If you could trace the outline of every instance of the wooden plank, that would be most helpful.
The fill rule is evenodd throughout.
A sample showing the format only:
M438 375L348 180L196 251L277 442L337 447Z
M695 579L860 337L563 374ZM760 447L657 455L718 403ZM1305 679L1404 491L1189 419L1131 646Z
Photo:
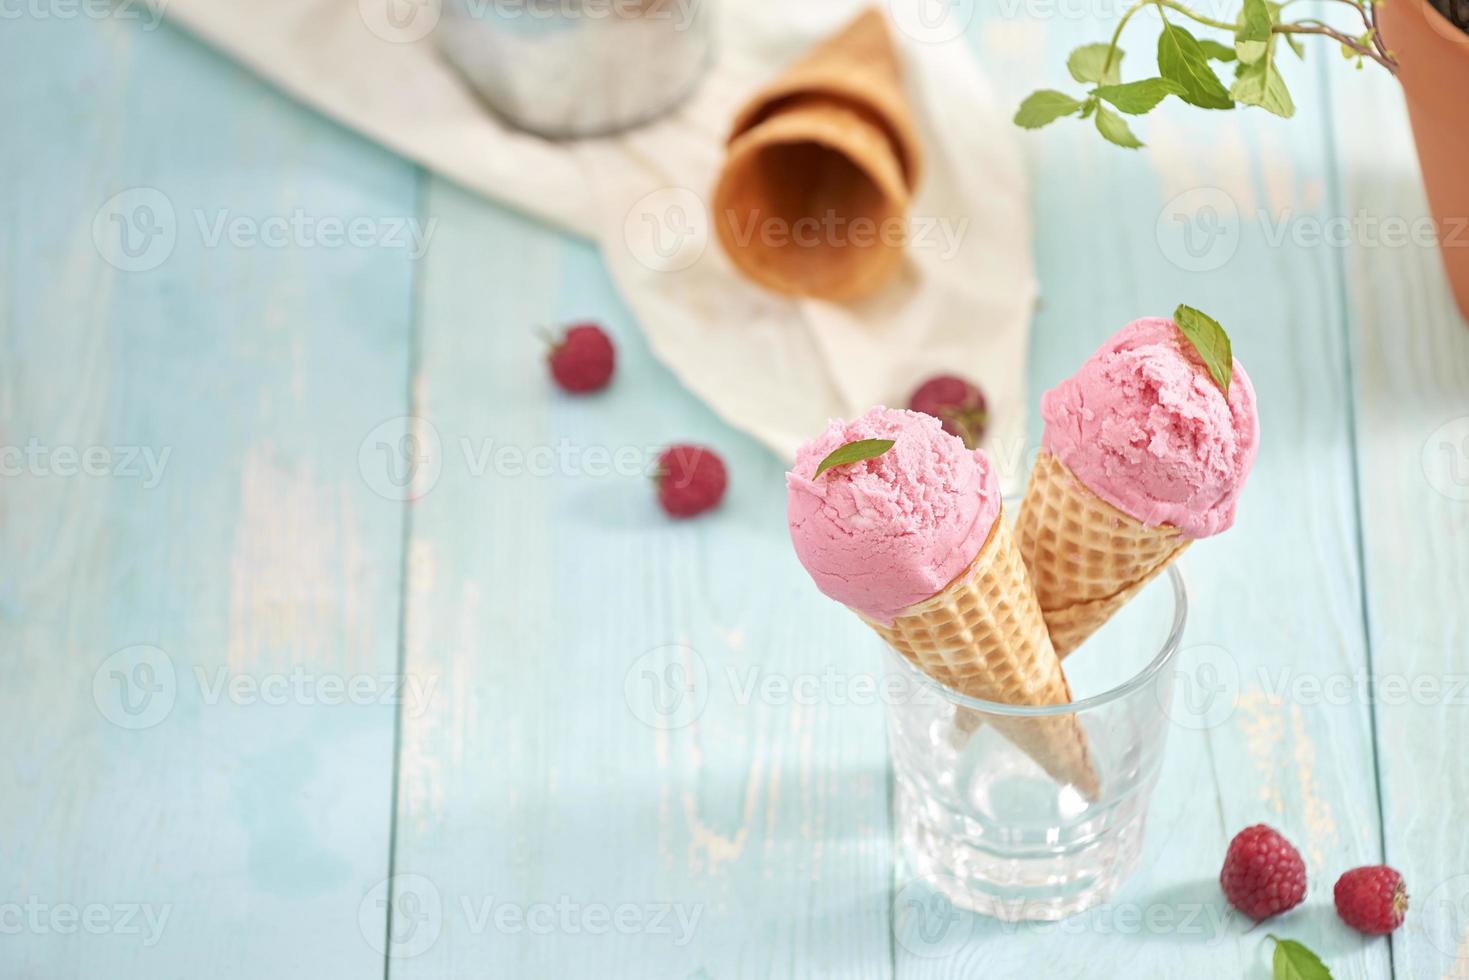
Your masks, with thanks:
M8 453L0 497L0 641L9 680L0 691L0 735L10 760L0 771L0 958L5 976L302 977L380 974L386 910L363 899L388 868L394 708L402 504L375 494L359 470L359 445L383 418L404 413L413 267L404 248L333 246L324 219L413 217L415 169L290 104L224 60L168 28L61 15L8 19L0 40L9 80L0 92L0 125L9 134L0 211L0 442ZM245 224L217 242L209 230L238 217ZM20 460L11 449L34 445L48 454ZM90 461L91 471L73 474L72 449ZM128 226L131 252L123 250L114 219ZM300 209L308 226L280 225Z
M655 363L592 250L446 185L434 183L426 212L441 221L423 283L422 354L414 404L444 445L442 473L414 508L407 616L409 670L442 676L445 695L419 718L405 718L397 842L398 900L438 910L391 964L394 977L575 975L594 962L605 976L780 977L887 975L890 865L885 749L880 705L825 696L827 664L843 675L875 665L877 649L858 621L818 596L791 552L784 524L783 466L758 445L726 428ZM681 524L660 514L647 475L658 448L674 440L715 445L728 462L733 486L720 512ZM579 399L554 392L532 327L589 317L605 322L619 344L619 367L611 390ZM818 686L815 698L778 687L809 675Z
M1110 905L1057 925L1017 927L965 916L952 921L949 941L897 946L897 973L904 978L1012 975L1254 976L1268 971L1270 944L1224 905L1216 880L1229 838L1249 823L1270 822L1298 844L1312 872L1308 904L1270 927L1321 951L1338 977L1385 976L1389 964L1382 944L1363 944L1336 921L1329 892L1339 870L1379 858L1369 713L1361 701L1333 705L1308 696L1311 679L1357 675L1366 663L1359 597L1348 374L1334 256L1327 251L1273 240L1278 214L1288 208L1309 219L1329 215L1326 88L1314 69L1287 68L1301 111L1290 123L1252 114L1205 113L1177 105L1137 128L1150 148L1133 154L1105 145L1097 134L1070 120L1025 140L1033 157L1042 302L1033 338L1032 390L1037 396L1069 373L1111 333L1138 315L1168 314L1182 301L1211 312L1225 324L1257 387L1264 428L1262 450L1234 530L1193 547L1184 563L1194 599L1178 683L1226 685L1208 712L1181 714L1156 794L1141 869ZM1035 87L1071 87L1063 62L1071 47L1104 39L1107 25L1064 15L1065 5L1039 5L975 25L982 58L1014 104ZM1128 78L1145 76L1149 30L1139 23L1132 31Z
M1469 328L1452 304L1436 250L1401 93L1393 80L1370 71L1335 90L1336 133L1342 164L1339 213L1349 221L1345 247L1338 249L1352 306L1363 533L1377 724L1387 861L1405 875L1413 902L1409 920L1391 942L1396 972L1401 977L1469 977L1469 850L1460 819L1469 790L1463 747L1469 739L1466 651L1469 645L1469 393Z

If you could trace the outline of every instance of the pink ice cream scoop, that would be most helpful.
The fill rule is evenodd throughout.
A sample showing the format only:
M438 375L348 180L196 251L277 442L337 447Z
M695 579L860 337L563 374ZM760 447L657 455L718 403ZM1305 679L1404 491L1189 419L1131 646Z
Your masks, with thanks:
M1070 378L1043 396L1044 444L1091 492L1147 526L1172 525L1188 538L1207 537L1233 525L1237 503L1258 450L1259 428L1254 389L1240 362L1235 359L1228 399L1210 375L1193 346L1170 319L1148 318L1135 321L1118 332Z
M794 469L787 474L789 527L796 553L822 593L876 621L889 625L904 609L938 594L976 558L1000 513L1001 499L997 478L987 453L968 450L961 440L945 432L937 419L924 414L878 407L852 422L832 421L824 433L799 449ZM890 438L894 447L878 457L830 469L814 478L818 465L833 451L853 441Z

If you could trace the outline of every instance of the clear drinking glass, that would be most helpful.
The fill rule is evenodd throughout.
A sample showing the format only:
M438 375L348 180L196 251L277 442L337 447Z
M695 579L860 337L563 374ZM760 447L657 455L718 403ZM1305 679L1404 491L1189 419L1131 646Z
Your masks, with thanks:
M895 779L894 808L904 870L960 907L1008 921L1062 919L1107 900L1138 864L1148 807L1166 747L1174 672L1171 666L1184 630L1188 596L1176 565L1152 582L1063 664L1075 698L1072 704L1052 707L1018 707L969 698L929 678L898 653L884 647L885 690ZM1093 800L1077 787L1059 784L997 730L995 720L1013 734L1017 725L1055 725L1070 715L1083 729L1100 785Z

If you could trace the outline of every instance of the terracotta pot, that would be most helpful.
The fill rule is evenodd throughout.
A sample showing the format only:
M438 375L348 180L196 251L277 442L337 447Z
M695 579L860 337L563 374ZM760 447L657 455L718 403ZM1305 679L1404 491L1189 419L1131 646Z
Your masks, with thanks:
M1460 311L1469 320L1469 36L1446 18L1426 0L1387 0L1377 8L1382 37L1399 62L1399 77L1406 99L1430 206L1437 221L1441 252Z

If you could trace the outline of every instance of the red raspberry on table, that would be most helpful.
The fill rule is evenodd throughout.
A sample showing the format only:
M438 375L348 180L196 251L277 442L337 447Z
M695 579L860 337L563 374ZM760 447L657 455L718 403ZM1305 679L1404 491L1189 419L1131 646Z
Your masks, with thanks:
M988 424L987 402L982 391L970 382L956 376L937 376L923 383L910 397L909 409L938 418L946 431L962 440L969 449L976 449L982 440Z
M1347 872L1340 877L1334 888L1334 900L1339 915L1344 922L1361 932L1368 934L1387 934L1395 930L1403 923L1409 902L1402 875L1390 867L1378 865L1360 867Z
M551 350L548 358L553 379L564 390L574 393L585 393L599 390L608 384L612 376L615 363L615 350L609 337L599 326L589 323L572 325L559 340L550 337Z
M659 457L655 479L658 489L658 499L665 512L674 517L691 517L713 508L721 501L727 487L727 476L725 466L719 456L707 448L690 445L676 445L665 450Z
M1230 843L1220 875L1221 888L1230 904L1256 921L1287 911L1300 903L1306 894L1306 870L1304 862L1295 848L1274 829L1262 824L1243 829Z

